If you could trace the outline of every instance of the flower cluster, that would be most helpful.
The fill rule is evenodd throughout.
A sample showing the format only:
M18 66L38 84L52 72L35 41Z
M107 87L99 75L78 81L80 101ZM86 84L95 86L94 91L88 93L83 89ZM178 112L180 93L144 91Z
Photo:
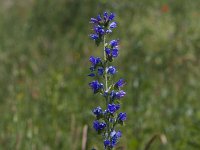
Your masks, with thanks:
M98 132L96 133L102 134L104 143L104 147L106 150L110 150L114 148L118 142L121 136L122 136L121 131L117 131L116 128L117 125L123 125L127 117L125 112L118 112L121 106L121 100L126 94L121 88L125 85L125 81L121 78L116 83L113 78L118 71L116 67L111 64L114 59L118 57L119 53L119 40L111 40L108 42L106 42L106 35L112 33L113 29L117 27L117 23L113 21L115 17L115 13L110 13L104 12L103 15L99 15L95 18L91 18L90 23L94 24L93 25L93 29L94 33L90 34L90 36L95 42L97 46L101 43L103 43L104 51L104 58L97 57L91 56L89 60L91 64L90 68L90 72L89 76L93 78L93 82L88 83L94 94L98 94L102 95L105 99L105 106L103 107L98 106L92 111L96 118L93 124L93 128Z
M114 57L115 59L118 55L119 53L118 50L119 52L118 46L119 40L113 40L111 41L110 41L109 45L106 46L105 49L107 60L109 60L111 63Z
M111 33L113 29L117 27L117 23L115 22L111 22L114 20L115 14L112 13L108 14L107 12L103 12L105 13L101 16L102 15L99 15L95 18L91 18L90 23L92 23L94 25L93 28L94 33L90 34L90 36L94 41L95 39L96 44L98 45L103 41L103 37L107 34Z

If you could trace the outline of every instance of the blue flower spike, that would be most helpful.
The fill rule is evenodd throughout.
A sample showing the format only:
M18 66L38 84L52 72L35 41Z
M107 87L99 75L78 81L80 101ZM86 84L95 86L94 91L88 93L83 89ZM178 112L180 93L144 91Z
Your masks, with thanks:
M107 36L112 33L118 26L117 22L114 21L116 15L113 13L104 12L103 14L100 14L95 17L90 19L90 23L92 24L93 33L88 36L93 40L94 40L96 45L98 46L103 43L103 58L99 57L91 56L89 59L91 65L89 68L90 72L87 76L92 77L93 81L90 82L89 85L92 90L94 94L99 94L105 99L105 103L104 107L99 106L93 109L92 113L96 118L93 123L93 127L95 131L103 136L102 142L103 147L104 145L104 150L113 150L117 145L122 135L121 131L117 131L116 129L118 125L123 125L127 118L126 112L119 112L121 105L121 100L127 93L121 89L126 83L122 77L118 81L114 81L114 78L118 72L115 66L112 65L113 60L119 56L119 40L117 39L111 40L107 40Z

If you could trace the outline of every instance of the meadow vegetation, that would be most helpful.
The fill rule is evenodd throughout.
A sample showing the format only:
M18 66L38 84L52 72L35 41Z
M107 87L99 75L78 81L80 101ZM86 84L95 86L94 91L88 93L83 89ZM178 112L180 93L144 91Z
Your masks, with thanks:
M150 138L156 134L161 134L167 137L167 142L164 146L158 139L151 146L151 150L200 150L200 45L200 0L162 0L158 1L142 0L29 0L0 0L0 6L0 132L0 149L5 150L76 150L81 149L82 130L84 125L89 125L88 134L87 149L94 147L101 150L102 146L92 127L94 117L90 111L98 104L103 104L102 97L94 96L88 86L90 80L87 76L89 72L89 63L88 58L92 55L103 56L102 47L97 48L88 36L92 30L89 24L90 18L105 11L115 12L117 16L116 20L119 24L118 32L114 32L113 37L120 37L120 56L114 63L121 70L117 76L125 78L127 82L124 90L128 93L123 100L122 111L127 112L126 126L121 128L123 135L118 146L128 150L143 150Z

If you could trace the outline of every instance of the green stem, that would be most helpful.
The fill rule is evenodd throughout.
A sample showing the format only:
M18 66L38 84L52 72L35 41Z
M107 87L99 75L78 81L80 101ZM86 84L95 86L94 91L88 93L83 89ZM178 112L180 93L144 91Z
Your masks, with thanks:
M103 39L104 51L104 57L105 65L105 69L107 69L107 62L105 49L106 47L106 39L104 35ZM108 80L107 73L105 70L105 80L106 90L105 91L109 90L108 89Z
M108 89L108 77L106 69L107 69L107 61L105 49L106 47L106 39L104 35L103 39L104 51L104 55L105 67L104 65L105 69L105 90L107 93ZM109 123L109 119L107 115L106 116L106 120L105 120L107 125L106 132L108 135L109 133L109 127L110 129L109 125L110 127ZM108 106L109 100L107 95L106 98L106 108ZM104 149L107 150L107 148Z

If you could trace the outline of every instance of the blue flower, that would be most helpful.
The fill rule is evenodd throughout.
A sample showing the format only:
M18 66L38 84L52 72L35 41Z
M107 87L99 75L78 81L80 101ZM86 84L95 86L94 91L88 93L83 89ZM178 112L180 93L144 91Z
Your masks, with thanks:
M118 47L119 41L120 40L114 40L110 41L109 45L113 48L116 47Z
M98 70L98 74L99 76L103 75L104 71L104 68L103 67L99 67Z
M111 50L109 48L105 48L105 51L107 55L110 55L111 54Z
M96 40L100 37L96 34L90 34L90 37L94 40Z
M111 30L117 27L117 23L116 22L112 22L111 24L110 22L108 29L107 28L106 33L111 33L113 31Z
M89 83L90 88L93 90L94 94L98 93L104 97L106 101L107 108L103 110L100 106L97 107L92 110L93 114L97 117L93 123L93 127L98 133L102 135L104 139L103 143L105 149L113 149L118 142L121 136L121 132L115 130L115 124L123 124L126 119L126 113L122 112L118 114L115 113L120 109L119 99L123 98L127 94L121 89L125 84L124 79L120 79L115 83L112 79L112 75L116 74L117 70L115 66L109 66L110 62L112 62L119 54L119 40L105 41L107 34L113 33L111 31L119 25L114 21L115 15L116 14L112 13L105 12L100 15L100 13L97 17L89 19L91 24L92 22L93 33L88 36L94 40L96 45L99 46L103 41L104 45L104 52L106 55L105 60L101 60L101 58L97 57L91 56L89 60L91 63L90 70L90 74L87 76L94 77L97 79ZM99 82L104 79L106 84L106 90L101 82Z
M104 140L104 146L105 148L109 146L110 145L110 141L108 140Z
M107 29L106 32L107 33L111 33L113 31L111 29Z
M117 133L115 130L110 133L111 138L116 137L116 138L120 138L121 136L121 131L117 131Z
M94 115L99 116L103 113L103 112L100 106L96 107L98 108L93 109L93 111L92 111Z
M99 25L94 27L94 31L95 31L97 35L104 35L105 33L105 31L103 27Z
M118 48L110 48L106 47L105 50L107 57L109 61L112 61L113 56L115 58L118 56L119 52L118 53Z
M116 68L114 66L110 66L109 68L108 66L107 73L112 75L116 73Z
M111 90L110 96L111 100L114 100L116 96L116 92L113 90L112 92Z
M96 119L93 123L93 127L97 132L99 129L99 123Z
M116 95L115 95L117 99L120 99L126 95L126 93L122 90L118 91L120 92L116 92Z
M95 18L91 18L90 21L90 23L96 24L100 22Z
M120 138L122 135L121 131L119 131L114 135L118 138Z
M96 66L97 64L101 63L101 58L97 57L91 56L90 59L89 59L93 66Z
M103 84L98 82L99 81L93 81L89 83L89 85L92 89L94 93L94 94L99 92L103 87Z
M114 19L115 15L114 13L110 13L109 20L110 21L112 21Z
M117 23L116 22L112 22L109 26L110 29L113 29L117 27Z
M101 15L99 14L96 18L92 18L90 19L90 23L94 24L105 23L108 21L112 21L114 19L114 15L112 12L109 16L107 12L104 12L103 17L103 21Z
M99 125L99 130L103 130L106 126L106 123L102 122L100 122Z
M111 135L112 139L111 142L112 140L111 145L112 147L116 146L116 145L118 141L121 136L121 132L119 130L118 132L114 131L110 134L113 134Z
M106 123L97 121L96 119L93 123L93 128L97 131L103 130L106 126Z
M116 93L113 89L113 91L111 91L110 96L110 98L112 101L116 99L120 99L125 96L126 93L122 90L117 92Z
M103 20L102 19L100 13L97 17L97 19L99 22Z
M106 22L108 18L108 13L106 12L104 12L104 22Z
M126 113L121 113L123 112L119 113L117 119L121 122L125 121L127 116L126 117Z
M119 53L118 54L118 49L116 48L114 49L112 49L112 55L113 57L117 57Z
M118 89L124 86L125 84L125 83L124 79L120 79L115 83L114 87L116 87Z
M114 19L115 15L112 13L110 13L110 15L106 12L105 11L103 15L101 15L99 14L96 18L92 18L90 19L90 23L94 24L93 25L93 29L94 33L92 34L90 34L90 38L94 40L97 46L99 46L99 45L103 40L103 36L106 34L108 34L112 32L112 28L113 29L117 27L117 23L115 22L110 22Z
M120 105L118 103L117 105L113 104L108 104L108 112L110 112L112 114L116 112L120 107Z
M96 75L93 73L91 73L87 76L94 77Z
M108 148L112 148L116 146L117 142L118 142L120 137L121 137L121 131L117 131L117 133L115 130L111 132L110 135L111 139L109 140L104 140L104 144L105 148L110 147Z

